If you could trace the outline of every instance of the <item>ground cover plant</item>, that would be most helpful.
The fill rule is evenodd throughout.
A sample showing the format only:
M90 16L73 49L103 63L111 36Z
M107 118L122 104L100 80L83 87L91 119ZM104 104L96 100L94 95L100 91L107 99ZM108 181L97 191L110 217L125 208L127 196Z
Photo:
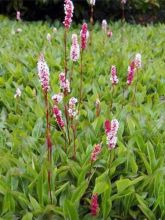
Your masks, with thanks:
M164 25L160 25L143 27L139 25L133 26L123 22L109 23L107 28L105 20L102 26L98 22L92 27L84 23L78 26L70 26L65 19L65 31L62 24L57 22L53 24L38 22L30 23L19 21L11 21L1 17L0 56L0 119L0 215L1 219L67 219L71 220L84 219L165 219L165 183L164 142L165 138L164 127L164 97L165 91L164 84L165 56ZM88 37L88 31L92 30L92 38ZM20 20L19 12L16 20Z

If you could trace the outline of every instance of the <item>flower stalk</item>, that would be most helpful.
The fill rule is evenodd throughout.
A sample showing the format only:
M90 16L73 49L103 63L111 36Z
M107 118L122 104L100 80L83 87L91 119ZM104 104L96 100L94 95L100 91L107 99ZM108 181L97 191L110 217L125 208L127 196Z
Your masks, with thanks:
M47 145L48 159L49 164L51 167L52 157L52 145L50 133L49 110L48 94L49 88L49 69L45 60L43 54L41 54L38 61L37 65L38 69L38 73L39 79L41 83L42 88L44 96L46 117L46 141ZM51 183L51 171L49 167L48 170L48 188L51 204L52 202Z

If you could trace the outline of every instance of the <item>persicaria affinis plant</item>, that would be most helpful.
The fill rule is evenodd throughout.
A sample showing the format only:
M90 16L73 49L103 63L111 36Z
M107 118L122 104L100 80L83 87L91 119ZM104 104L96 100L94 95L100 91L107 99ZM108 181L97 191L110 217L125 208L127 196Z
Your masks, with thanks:
M112 31L108 31L107 34L108 37L111 38L113 34Z
M93 216L96 216L98 214L99 210L98 197L97 193L96 193L92 195L90 208L91 212L92 217Z
M72 43L70 53L70 59L75 62L79 59L80 55L80 48L78 42L77 34L73 34L72 37Z
M14 98L16 98L20 97L22 92L21 92L20 88L17 88L16 91L15 96L14 94Z
M128 86L129 85L132 83L134 77L135 71L135 63L136 62L132 61L128 68L127 82Z
M72 1L70 0L65 0L64 8L65 14L65 18L63 23L66 29L69 29L71 25L73 14L74 6Z
M60 109L59 109L57 105L54 105L53 108L53 113L57 123L60 128L63 128L65 124L62 118L62 114Z
M75 97L71 97L73 98L70 98L69 103L69 108L68 110L69 116L72 120L78 113L76 109L76 104L78 101Z
M82 28L80 33L81 39L81 49L84 50L87 46L87 41L89 36L88 27L86 23L83 23Z
M111 70L111 75L110 79L112 83L112 85L114 85L118 84L119 80L118 81L117 73L116 66L112 65Z
M63 94L66 95L69 93L70 93L70 83L68 79L66 79L65 74L66 73L61 72L59 75L60 86L61 90L65 93Z
M45 91L43 92L48 92L49 88L49 70L48 66L46 62L43 54L41 54L39 58L37 66L38 68L38 74L42 87L42 89Z
M104 18L104 20L102 20L102 29L106 34L107 32L107 22Z
M89 3L94 6L96 1L97 0L90 0Z
M96 161L99 154L100 154L102 147L101 149L101 144L95 144L93 150L91 154L91 161Z
M57 93L59 94L55 94L52 96L52 100L53 100L55 104L58 104L62 102L63 98L63 93Z
M121 0L121 4L126 4L127 0Z
M134 60L135 65L136 69L140 69L142 64L141 63L141 54L139 53L137 53Z
M17 21L21 21L21 15L20 11L17 11L16 14L16 19Z
M117 141L117 134L119 126L119 121L118 123L117 119L113 119L112 121L106 120L104 125L105 129L106 137L107 135L107 144L109 148L110 149L111 149L115 148Z

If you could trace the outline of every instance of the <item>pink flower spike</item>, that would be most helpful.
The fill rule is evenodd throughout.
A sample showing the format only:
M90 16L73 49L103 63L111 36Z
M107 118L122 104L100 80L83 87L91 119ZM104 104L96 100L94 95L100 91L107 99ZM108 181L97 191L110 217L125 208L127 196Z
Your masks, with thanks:
M117 141L117 134L119 126L119 122L115 119L114 118L111 122L108 120L105 121L105 131L107 138L107 144L109 148L110 149L111 149L115 148Z
M118 130L119 128L119 124L118 120L114 119L111 121L111 132L114 136L117 135Z
M59 106L54 105L53 108L53 112L54 116L56 119L56 121L59 126L59 127L63 128L65 124L62 118L62 114L58 107Z
M131 85L132 82L134 77L135 71L135 63L133 60L128 68L127 84L130 85Z
M137 53L135 57L135 61L134 59L136 69L140 69L142 64L141 63L141 54L139 53Z
M41 84L43 91L48 92L49 88L49 69L46 62L45 61L44 56L45 55L41 54L38 61L37 66L38 70L38 74Z
M79 59L80 53L80 48L78 43L78 39L76 34L73 34L72 37L72 44L70 52L70 56L71 60L75 62Z
M16 19L17 21L21 21L20 12L21 11L17 11L16 14Z
M102 29L106 34L107 32L107 21L104 19L102 22Z
M22 92L21 91L18 87L16 90L15 96L14 94L14 98L16 98L20 97Z
M70 98L69 103L69 109L68 110L69 116L72 120L78 113L78 111L76 109L76 104L78 101L75 97L71 97L73 98Z
M94 6L96 1L97 0L90 0L90 5Z
M87 42L89 35L88 28L87 30L88 27L86 23L83 23L82 28L80 33L81 39L81 47L83 51L87 46Z
M111 128L111 122L108 120L106 120L104 124L104 126L106 134L110 132Z
M65 1L64 6L65 18L63 23L66 29L69 29L71 25L73 14L74 6L72 1L70 0L65 0L64 3Z
M65 78L65 73L61 72L59 75L60 86L61 90L63 90L64 93L70 93L70 84L69 80Z
M113 34L112 31L108 31L107 34L108 37L111 38Z
M46 38L49 43L50 43L52 38L50 34L51 33L47 33L47 34Z
M111 75L110 79L112 83L112 85L114 85L118 84L119 81L117 77L117 73L116 66L113 65L111 68Z
M58 103L62 102L63 98L63 93L59 93L54 95L53 94L52 99L55 103L56 104L60 104Z
M99 210L98 197L97 193L95 194L93 194L91 199L91 203L90 207L91 213L92 216L96 216L98 214Z
M91 154L91 161L96 161L97 160L97 156L100 154L102 147L101 149L101 144L96 144L95 143L94 148Z
M127 0L121 0L121 4L126 4Z

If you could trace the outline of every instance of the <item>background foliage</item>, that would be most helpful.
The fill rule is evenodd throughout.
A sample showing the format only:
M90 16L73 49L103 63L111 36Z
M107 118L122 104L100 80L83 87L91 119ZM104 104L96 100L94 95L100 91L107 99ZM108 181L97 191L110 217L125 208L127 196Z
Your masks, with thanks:
M164 125L165 117L164 113L165 103L164 96L165 92L164 83L164 76L165 64L163 60L165 56L164 25L142 27L125 24L124 31L124 41L121 40L121 22L109 24L113 32L113 37L103 42L103 35L98 24L95 25L93 47L88 49L84 54L84 106L81 110L78 122L76 141L77 151L77 161L72 161L73 149L73 143L64 150L64 141L63 134L57 128L53 118L51 122L51 132L53 143L53 163L52 174L53 204L49 204L47 180L47 156L45 140L45 130L44 103L40 84L38 79L36 65L39 53L43 50L50 69L51 85L52 91L50 96L59 91L58 75L63 69L63 30L58 23L54 24L59 31L53 36L52 27L49 23L37 22L39 23L13 22L1 18L0 54L1 59L0 66L0 215L1 219L21 219L25 220L38 219L56 219L83 220L92 219L89 209L92 192L97 192L99 196L100 214L96 219L147 219L152 220L165 219L165 162L164 158L165 150L164 146L165 138ZM142 53L143 66L138 75L136 99L136 105L131 104L136 80L128 89L125 84L129 60L138 52ZM103 126L104 120L117 118L120 123L117 148L110 153L107 147ZM88 176L90 169L90 155L94 144L103 142L102 152L92 169L93 174L89 182ZM116 65L118 70L119 84L112 95L109 79L109 69L112 64ZM80 81L78 63L74 68L71 96L78 97ZM95 118L95 100L99 96L101 103L101 113L99 117ZM17 86L22 90L22 96L18 99L13 99ZM48 32L52 34L53 38L51 45L45 38ZM71 33L80 33L80 27L71 30L68 39L71 39ZM13 33L18 27L23 29L21 33ZM125 86L125 99L123 99L123 86ZM68 40L68 50L71 42ZM73 65L69 62L69 68ZM110 107L113 100L112 109Z
M53 18L51 19L63 18L63 0L35 0L31 1L25 0L15 0L9 1L0 0L0 9L1 13L6 13L11 16L15 16L15 11L20 9L24 16L24 19L31 20L42 19ZM147 21L165 21L165 0L128 0L125 8L126 10L126 17L128 21L134 22L134 19L139 21L139 16L146 15L143 19ZM117 19L121 18L121 9L120 0L97 0L96 3L95 13L95 17L99 18L101 20L106 18ZM87 2L87 0L73 0L76 7L74 21L80 21L88 17L89 9Z

